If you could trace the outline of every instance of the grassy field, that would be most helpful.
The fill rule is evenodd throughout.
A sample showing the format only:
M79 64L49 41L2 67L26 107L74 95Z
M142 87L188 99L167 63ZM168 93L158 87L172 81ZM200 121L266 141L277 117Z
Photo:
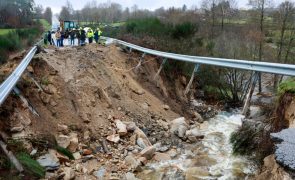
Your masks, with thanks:
M7 34L11 31L15 29L0 29L0 37L2 35L6 35Z

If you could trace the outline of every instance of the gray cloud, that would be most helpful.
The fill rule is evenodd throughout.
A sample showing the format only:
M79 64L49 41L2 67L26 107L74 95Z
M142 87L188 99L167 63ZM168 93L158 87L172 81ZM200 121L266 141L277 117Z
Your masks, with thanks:
M134 6L132 5L137 4L139 8L153 10L161 7L165 7L166 8L174 6L175 7L182 7L184 3L185 4L189 7L194 6L192 5L199 7L201 6L201 0L113 0L110 2L115 2L121 4L124 8ZM66 1L67 0L35 0L35 4L40 4L46 7L48 6L52 8L53 12L56 13L60 12L61 6L65 5ZM82 9L85 4L92 0L82 0L84 1L78 0L70 0L70 1L73 5L74 9ZM247 7L247 4L248 0L237 0L239 8L240 7ZM274 0L275 4L277 4L282 2L285 0ZM97 3L102 3L107 2L106 0L97 0Z

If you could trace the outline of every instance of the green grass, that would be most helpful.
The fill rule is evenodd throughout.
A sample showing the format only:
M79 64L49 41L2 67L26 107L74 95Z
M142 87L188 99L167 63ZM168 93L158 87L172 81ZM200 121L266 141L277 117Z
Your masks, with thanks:
M15 30L13 29L0 29L0 36L3 35L5 35L9 33L9 32Z
M283 95L285 93L290 93L295 94L295 78L290 78L280 84L278 89L278 93L279 95Z

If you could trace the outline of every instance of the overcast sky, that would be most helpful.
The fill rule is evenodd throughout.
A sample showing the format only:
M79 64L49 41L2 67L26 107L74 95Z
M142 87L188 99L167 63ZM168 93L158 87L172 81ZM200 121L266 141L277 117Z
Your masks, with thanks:
M132 5L137 4L140 9L146 9L153 10L161 7L165 7L166 8L174 6L175 7L182 7L185 3L189 9L192 6L196 6L199 8L201 5L201 1L203 0L113 0L110 2L115 2L121 4L124 8L134 6ZM67 0L35 0L35 3L43 5L44 8L49 6L50 7L51 7L54 13L59 13L61 9L61 6L65 5L66 1ZM71 4L72 3L75 10L80 9L82 9L84 5L88 2L93 0L70 0ZM247 8L247 6L248 0L235 0L238 2L238 6L241 7ZM277 5L285 0L273 0ZM102 3L107 2L107 0L97 0L98 3ZM295 1L295 0L291 0L291 1Z

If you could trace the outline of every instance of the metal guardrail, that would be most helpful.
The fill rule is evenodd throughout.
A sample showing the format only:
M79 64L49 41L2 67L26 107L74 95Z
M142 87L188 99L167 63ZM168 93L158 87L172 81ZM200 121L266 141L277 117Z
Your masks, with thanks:
M129 43L116 39L109 38L103 37L110 43L116 43L144 53L157 56L175 60L189 62L197 64L201 64L218 66L222 67L240 69L267 73L283 75L291 76L295 76L295 65L287 64L273 63L242 60L231 59L219 58L204 57L198 56L193 56L177 54L158 51L142 47Z
M10 93L13 89L20 78L31 61L33 57L37 51L38 48L37 47L41 42L40 40L29 52L24 58L21 62L17 67L9 76L0 86L0 105L2 105Z

